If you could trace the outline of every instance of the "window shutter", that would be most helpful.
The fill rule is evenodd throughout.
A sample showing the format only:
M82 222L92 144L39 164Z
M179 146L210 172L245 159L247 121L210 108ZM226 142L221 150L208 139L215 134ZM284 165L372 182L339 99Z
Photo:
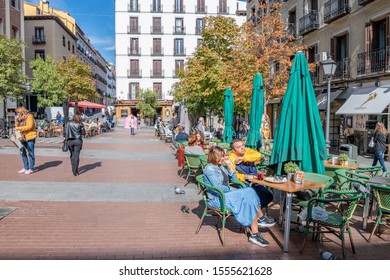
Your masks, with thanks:
M332 37L330 40L330 54L334 61L335 60L337 59L336 46L337 48L337 39L336 37Z
M372 51L373 39L373 23L371 22L367 23L366 22L365 31L365 52L369 52Z

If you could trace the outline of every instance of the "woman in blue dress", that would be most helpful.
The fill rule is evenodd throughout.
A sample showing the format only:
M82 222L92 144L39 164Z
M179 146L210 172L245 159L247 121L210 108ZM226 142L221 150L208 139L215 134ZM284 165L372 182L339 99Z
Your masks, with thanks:
M245 227L250 227L250 235L248 241L262 247L267 247L269 243L261 234L258 230L258 218L262 215L260 209L260 201L255 191L251 188L243 188L235 190L229 188L229 182L232 180L237 180L235 169L232 166L229 157L222 148L218 146L214 146L209 151L207 164L204 170L204 182L219 189L224 192L226 200L226 207L231 209L237 221ZM219 196L216 192L209 191L209 205L212 207L218 208L220 204Z

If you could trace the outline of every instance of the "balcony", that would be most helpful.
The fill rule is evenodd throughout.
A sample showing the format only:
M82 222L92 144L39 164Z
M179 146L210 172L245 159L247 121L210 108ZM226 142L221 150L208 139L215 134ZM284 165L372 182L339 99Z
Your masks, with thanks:
M45 36L43 35L39 36L32 36L32 44L46 44Z
M151 53L151 56L164 56L164 48L158 47L160 48L152 48L150 49Z
M139 34L141 33L140 29L141 31L141 27L140 25L138 26L128 26L127 29L127 33L130 34Z
M390 71L390 46L372 51L358 54L357 69L357 75L359 76L385 73Z
M375 1L373 0L358 0L358 5L364 6L365 5L370 4L368 3Z
M230 7L226 7L222 6L221 7L217 6L217 13L220 15L228 15L230 10Z
M299 19L299 35L302 36L315 30L318 29L319 25L319 16L318 11L312 11L303 17Z
M165 76L165 71L160 69L156 70L151 70L150 73L150 77L153 78L164 78Z
M151 26L150 31L151 29L151 34L163 34L164 32L164 26L160 26L162 25L158 26Z
M142 70L138 69L133 69L131 70L127 70L127 77L130 78L142 78Z
M173 34L176 35L182 35L186 34L186 28L183 26L174 26L173 29Z
M186 50L185 48L183 49L174 49L174 56L186 56Z
M163 6L162 4L160 5L151 4L150 9L151 12L160 13L164 12L163 11Z
M329 23L345 15L350 13L351 9L349 5L349 0L330 0L324 4L324 21L325 23Z
M337 65L334 76L333 77L334 80L346 80L350 78L350 59L348 58L344 58L344 59L336 61L336 65Z
M128 12L140 12L140 4L136 5L134 5L131 3L129 4L128 5Z
M200 35L200 34L202 30L202 28L197 26L196 28L195 26L195 35Z
M297 24L295 23L286 23L286 25L287 33L294 38L298 38L297 31Z
M207 5L205 6L195 6L195 13L200 14L207 14Z
M310 76L311 76L312 83L314 86L318 86L320 85L319 80L318 70L317 68L315 72L310 72Z
M173 8L173 12L176 13L185 13L185 5L181 6L178 6L174 5Z
M128 47L127 50L129 56L140 56L141 54L141 48L132 48Z

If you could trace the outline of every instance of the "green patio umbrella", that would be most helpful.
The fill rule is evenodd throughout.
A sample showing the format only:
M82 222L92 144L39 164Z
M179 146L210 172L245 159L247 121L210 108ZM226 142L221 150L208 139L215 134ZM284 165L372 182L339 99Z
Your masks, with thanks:
M287 161L292 161L297 163L302 171L324 174L324 161L327 155L326 146L319 113L311 78L308 68L307 62L303 52L297 52L294 59L286 92L283 98L282 106L276 130L274 143L271 157L270 164L277 168L277 174L281 174L283 164Z
M262 145L260 130L264 108L264 101L263 82L261 74L257 73L254 78L253 85L252 93L251 106L249 117L250 130L249 130L246 142L246 147L253 148L251 149L259 150Z
M225 126L223 134L223 138L222 138L224 143L230 143L235 135L235 132L233 128L234 110L234 97L231 89L227 88L225 91L224 98L224 120Z

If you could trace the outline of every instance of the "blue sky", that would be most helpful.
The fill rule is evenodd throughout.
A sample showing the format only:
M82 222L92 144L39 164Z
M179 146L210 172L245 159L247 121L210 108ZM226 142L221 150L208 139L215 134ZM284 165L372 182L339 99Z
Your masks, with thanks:
M52 8L68 12L71 16L75 18L77 23L92 42L93 46L97 49L108 62L115 64L115 13L114 0L49 0L50 6ZM39 0L27 0L24 2L29 2L35 4L39 4Z

